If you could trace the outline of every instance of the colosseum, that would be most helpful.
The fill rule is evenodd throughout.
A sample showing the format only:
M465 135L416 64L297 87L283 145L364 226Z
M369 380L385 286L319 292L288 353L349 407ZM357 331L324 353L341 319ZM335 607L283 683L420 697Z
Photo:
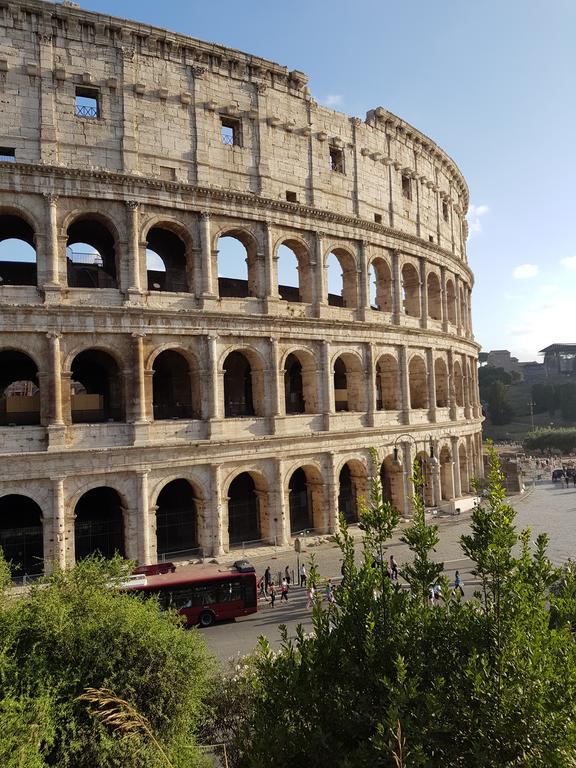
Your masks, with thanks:
M333 532L342 514L353 523L370 474L380 472L385 495L408 517L411 511L410 466L418 458L425 474L425 505L450 509L468 503L471 478L481 475L481 417L477 381L477 345L472 336L470 305L473 276L466 260L468 190L456 164L432 140L380 106L360 120L321 106L310 95L305 74L244 53L138 23L82 10L74 3L53 4L39 0L7 0L0 5L0 370L2 376L0 422L0 546L24 574L68 566L92 551L119 552L142 563L204 555L218 557L260 541L286 546L299 531Z

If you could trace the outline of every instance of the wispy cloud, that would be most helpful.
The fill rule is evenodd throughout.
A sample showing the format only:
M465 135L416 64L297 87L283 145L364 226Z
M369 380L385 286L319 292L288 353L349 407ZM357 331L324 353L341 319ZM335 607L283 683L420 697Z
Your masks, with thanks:
M343 99L342 95L334 94L325 97L322 102L325 106L332 107L338 106L342 103Z
M539 266L532 264L523 264L516 267L513 271L513 276L515 279L524 280L533 278L539 274Z
M560 262L563 266L571 270L575 270L576 272L576 256L571 256L573 257L566 257L561 259Z
M473 204L470 204L467 215L467 219L469 227L469 232L471 236L482 231L482 224L481 220L490 210L488 206L482 205L477 206Z

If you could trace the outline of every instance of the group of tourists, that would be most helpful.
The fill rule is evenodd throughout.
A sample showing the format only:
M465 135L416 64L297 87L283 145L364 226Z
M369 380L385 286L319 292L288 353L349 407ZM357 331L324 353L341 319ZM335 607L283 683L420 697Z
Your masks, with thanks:
M290 567L287 565L277 587L275 583L270 566L267 566L263 575L258 583L259 596L265 599L274 608L278 592L280 595L280 602L284 602L288 603L288 597L294 574L290 571ZM306 590L307 600L306 607L309 609L313 606L316 593L316 586L311 582L309 582L308 575L305 563L302 563L299 568L297 580L295 579L297 585ZM328 579L325 588L325 596L328 603L335 603L334 591L334 587L331 579Z

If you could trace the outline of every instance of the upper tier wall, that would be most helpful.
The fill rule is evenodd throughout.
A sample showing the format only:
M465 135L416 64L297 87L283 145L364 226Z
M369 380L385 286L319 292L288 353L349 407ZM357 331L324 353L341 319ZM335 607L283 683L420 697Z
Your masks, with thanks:
M90 168L255 194L270 199L293 200L323 210L383 224L439 246L465 261L467 187L454 162L428 138L381 107L369 112L365 122L321 107L309 95L304 74L243 53L151 27L38 0L27 0L0 6L0 146L14 150L16 162ZM78 116L75 103L78 89L92 89L98 101L98 117ZM225 145L221 138L222 119L235 128L235 144Z

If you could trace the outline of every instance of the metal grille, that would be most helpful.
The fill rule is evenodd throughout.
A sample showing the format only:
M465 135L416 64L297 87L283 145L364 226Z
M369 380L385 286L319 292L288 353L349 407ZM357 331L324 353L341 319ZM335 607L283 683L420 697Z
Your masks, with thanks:
M223 127L221 131L221 138L224 145L230 146L234 146L235 143L234 138L234 130Z
M98 110L97 106L91 106L76 104L76 116L92 118L98 118Z

